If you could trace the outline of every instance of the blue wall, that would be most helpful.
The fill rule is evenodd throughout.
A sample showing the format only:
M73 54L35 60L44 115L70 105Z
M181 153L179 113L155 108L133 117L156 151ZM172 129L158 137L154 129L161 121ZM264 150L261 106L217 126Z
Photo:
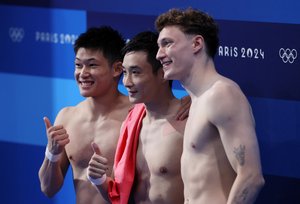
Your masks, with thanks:
M204 1L195 0L185 1L176 0L160 2L147 0L143 1L136 0L126 1L119 0L111 1L83 0L63 1L59 0L41 1L2 0L0 4L0 60L0 97L0 152L2 164L0 170L2 181L0 192L1 204L12 203L16 204L53 203L75 203L72 180L72 172L69 171L63 188L54 198L48 199L39 191L38 170L44 157L45 146L47 142L42 117L47 116L53 121L57 113L62 107L76 104L82 99L73 80L74 55L72 45L77 36L89 27L109 24L119 30L126 38L130 38L139 31L154 29L154 21L157 15L173 7L184 8L190 6L204 10L215 17L220 27L221 42L216 60L217 69L223 74L236 81L247 95L252 106L257 125L257 132L261 153L263 171L266 179L266 184L256 203L300 203L300 144L300 32L300 1L294 0L256 0L248 1L238 0L224 1L220 0ZM179 97L187 93L175 82L174 92ZM119 89L123 90L122 84Z

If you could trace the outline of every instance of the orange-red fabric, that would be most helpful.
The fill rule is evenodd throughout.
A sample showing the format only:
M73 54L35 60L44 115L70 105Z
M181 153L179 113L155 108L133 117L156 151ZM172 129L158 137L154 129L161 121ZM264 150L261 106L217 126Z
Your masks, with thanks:
M144 104L137 104L129 113L123 124L116 151L114 165L114 180L111 180L108 185L108 194L110 199L113 204L127 204L128 202L132 186L134 181L136 160L136 154L138 145L138 141L140 132L142 125L142 121L146 113Z

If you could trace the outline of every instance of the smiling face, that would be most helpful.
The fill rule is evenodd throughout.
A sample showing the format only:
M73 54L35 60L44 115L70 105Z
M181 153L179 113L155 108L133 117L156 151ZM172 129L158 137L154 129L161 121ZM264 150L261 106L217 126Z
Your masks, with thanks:
M152 67L147 60L147 56L146 52L142 51L131 51L133 52L126 53L123 60L123 83L126 88L128 92L130 102L135 103L150 103L156 99L156 95L161 87L162 81L163 81L162 76L162 70L160 69L157 74L154 74Z
M163 28L159 35L158 41L159 49L156 58L160 61L163 66L164 74L165 79L171 80L180 80L189 73L191 67L194 61L193 36L187 35L182 32L177 26L168 26Z
M75 70L74 75L78 85L81 95L85 97L95 97L103 95L110 89L115 88L114 81L114 77L116 74L113 69L110 65L107 60L100 51L83 48L79 48L76 54L75 65Z

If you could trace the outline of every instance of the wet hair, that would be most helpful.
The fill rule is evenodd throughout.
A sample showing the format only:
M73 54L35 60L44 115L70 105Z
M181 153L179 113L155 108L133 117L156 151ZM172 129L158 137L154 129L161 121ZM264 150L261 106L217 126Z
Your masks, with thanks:
M163 68L162 67L161 62L156 59L156 55L158 51L159 48L157 43L158 37L158 33L150 31L146 31L139 33L130 40L121 51L123 56L127 53L135 51L143 51L147 53L147 60L150 65L151 65L153 74L157 74L158 70ZM172 80L169 80L169 86L172 87Z
M158 37L158 33L153 32L149 31L145 31L138 34L131 39L125 46L121 51L123 56L127 53L134 51L144 51L147 55L147 59L148 63L152 66L153 73L156 74L158 70L162 68L161 62L156 59L156 55L158 50L158 46L157 41Z
M172 9L158 16L155 22L156 29L160 32L164 27L169 26L178 26L181 31L186 34L191 35L201 35L204 39L206 46L208 55L213 58L216 54L219 44L219 39L218 34L219 30L217 25L213 18L206 13L196 9L188 8L184 10L176 9Z
M103 26L101 27L93 27L89 28L86 32L81 34L77 39L75 42L74 46L74 50L75 54L77 53L80 48L84 48L88 49L97 50L102 52L104 57L107 59L110 65L117 61L122 61L121 49L125 46L125 41L120 33L112 28L108 26Z

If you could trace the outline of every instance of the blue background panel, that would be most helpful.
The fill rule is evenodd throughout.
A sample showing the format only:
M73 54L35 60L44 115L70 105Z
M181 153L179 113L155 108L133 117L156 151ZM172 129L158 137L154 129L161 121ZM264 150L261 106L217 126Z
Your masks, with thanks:
M97 0L73 0L72 2L59 0L45 0L41 1L37 0L29 0L25 1L21 0L2 0L0 1L7 4L28 5L32 5L42 7L64 8L73 9L81 9L103 13L109 12L114 13L139 14L146 15L157 15L171 8L186 8L190 6L206 11L216 19L229 20L256 21L254 22L270 22L287 23L300 24L300 1L296 0L253 0L249 1L241 0L209 0L205 1L193 0L185 1L179 0L159 1L143 0L145 1L136 0L126 1L122 0L106 1L105 2Z
M72 182L72 175L70 168L66 176L64 185L58 194L52 198L48 198L40 191L40 183L38 177L38 172L41 164L43 163L45 148L40 146L6 142L0 142L0 158L2 163L1 170L2 179L0 188L1 204L43 204L66 203L75 203L74 190Z
M51 76L69 78L73 78L74 58L73 43L80 33L84 32L86 28L86 12L61 9L52 9L25 7L0 6L0 14L5 17L0 19L0 44L6 49L0 49L0 56L6 56L1 59L1 72L5 72L26 74L44 76Z
M300 155L300 117L299 119L300 111L300 102L283 100L278 100L263 98L257 98L251 97L249 100L252 106L254 116L256 120L256 125L257 135L260 146L261 157L263 170L264 173L272 175L292 177L300 179L300 161L296 155Z
M217 69L226 76L237 82L248 96L274 98L292 100L300 100L300 93L299 89L300 85L300 43L299 39L300 33L300 26L292 24L266 23L234 21L218 21L220 29L220 45L216 60ZM280 57L280 50L284 51L287 57Z
M105 25L109 25L116 29L123 32L122 33L122 34L125 39L129 39L133 37L138 32L146 30L155 31L154 23L156 16L150 15L134 14L126 14L106 13L92 12L88 12L87 15L87 26L89 27Z
M21 143L37 145L46 145L47 143L44 126L43 117L46 116L53 122L58 111L62 108L66 106L76 105L82 98L79 94L75 81L68 79L50 78L34 76L9 74L0 74L0 78L3 85L0 88L0 93L1 99L6 99L1 101L0 112L1 112L0 119L1 128L0 129L0 140Z

